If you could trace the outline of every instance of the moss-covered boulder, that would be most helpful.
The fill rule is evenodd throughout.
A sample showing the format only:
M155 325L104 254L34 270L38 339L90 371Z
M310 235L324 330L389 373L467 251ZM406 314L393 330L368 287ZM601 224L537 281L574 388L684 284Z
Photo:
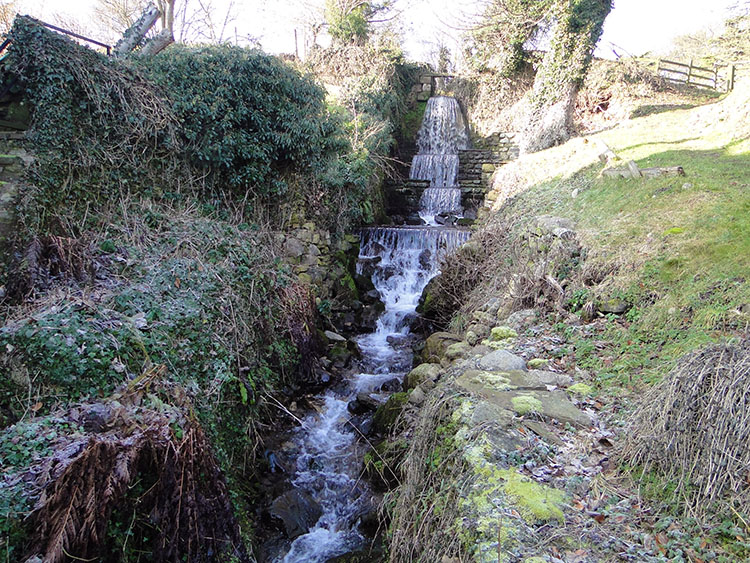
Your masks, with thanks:
M434 384L440 376L442 372L442 368L439 364L429 363L424 363L419 365L406 375L403 384L405 391L409 391L422 384Z
M383 435L387 435L393 426L395 422L409 398L409 393L403 392L398 393L393 393L386 403L378 408L373 418L373 431L378 434Z
M446 348L445 353L445 359L450 362L469 357L471 354L472 347L467 341L462 341L452 344Z
M510 339L517 338L518 334L515 330L509 327L505 326L498 326L491 329L490 336L490 341L502 341Z
M455 334L446 332L436 332L427 338L424 349L422 353L422 358L423 362L440 364L445 358L446 351L450 345L463 341L461 337Z

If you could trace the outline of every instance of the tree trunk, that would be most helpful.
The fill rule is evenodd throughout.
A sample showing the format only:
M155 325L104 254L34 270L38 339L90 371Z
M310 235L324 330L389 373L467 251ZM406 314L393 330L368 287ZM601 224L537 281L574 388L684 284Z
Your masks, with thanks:
M536 152L567 141L572 132L573 116L578 90L584 79L596 44L601 34L604 21L611 9L611 0L559 0L555 28L549 49L536 76L525 126L521 133L520 148L523 153Z
M146 57L155 55L174 42L173 32L169 29L163 29L161 32L149 40L138 53L141 56Z
M115 46L113 51L115 56L121 56L131 52L137 47L161 15L159 10L152 2L146 8L141 16L130 28L126 30L122 37Z

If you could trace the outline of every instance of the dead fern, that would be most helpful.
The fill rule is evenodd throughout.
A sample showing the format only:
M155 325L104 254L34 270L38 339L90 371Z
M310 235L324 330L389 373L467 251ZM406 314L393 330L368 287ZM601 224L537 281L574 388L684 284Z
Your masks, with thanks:
M175 431L175 414L135 406L142 401L146 392L155 392L165 371L163 366L151 370L133 383L127 391L106 407L110 413L107 432L90 435L87 441L57 454L46 469L47 482L36 508L31 517L34 531L29 556L41 556L45 562L54 563L80 559L91 560L109 555L112 546L107 534L114 512L128 505L127 492L140 481L152 483L132 507L149 529L149 539L135 537L139 550L150 553L150 560L160 562L184 562L223 561L232 555L242 562L250 562L234 514L225 479L214 457L205 434L195 420L183 420L184 431ZM187 401L183 396L176 396L177 403Z
M88 242L84 239L55 236L45 236L33 239L11 268L11 273L8 278L7 295L11 300L22 301L50 287L53 283L73 281L84 283L94 278L94 267Z

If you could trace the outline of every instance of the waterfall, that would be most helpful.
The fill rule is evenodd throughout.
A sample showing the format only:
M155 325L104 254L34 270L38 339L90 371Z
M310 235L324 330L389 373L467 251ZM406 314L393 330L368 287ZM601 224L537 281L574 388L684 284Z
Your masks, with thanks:
M459 216L463 211L461 205L461 192L457 182L459 166L459 151L469 148L470 143L468 131L459 103L455 98L439 96L429 99L417 140L418 154L414 156L410 173L410 179L430 180L430 187L425 190L420 201L420 216L428 225L435 225L435 215L442 213L451 213Z
M382 384L397 377L400 381L412 367L413 353L409 339L410 325L415 316L419 299L428 282L439 273L441 258L468 240L470 233L466 230L436 225L420 227L379 227L362 229L358 273L369 273L385 307L374 332L359 336L357 342L361 351L363 372L352 376L343 387L329 390L319 397L323 407L305 418L293 439L299 452L292 484L315 499L323 513L314 527L291 542L287 552L276 559L285 563L322 563L332 558L361 548L366 541L357 528L358 518L372 508L372 495L361 477L362 459L365 449L349 422L347 404L361 392L369 393L384 402L389 395L380 391ZM455 187L459 149L468 146L468 136L457 101L448 98L431 98L419 136L419 154L414 158L411 178L430 179L432 183L421 203L420 215L427 216L448 211L460 211L460 190Z

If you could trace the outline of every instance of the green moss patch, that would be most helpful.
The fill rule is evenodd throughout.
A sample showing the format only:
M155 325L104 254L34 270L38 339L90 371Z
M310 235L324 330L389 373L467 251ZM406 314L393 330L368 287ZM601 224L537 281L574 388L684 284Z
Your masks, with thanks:
M490 338L491 341L500 341L518 337L517 332L513 329L509 327L505 326L500 326L492 328Z
M538 413L542 412L543 406L542 402L536 398L530 395L523 395L511 398L511 403L514 410L517 414L522 415L533 413Z
M583 395L581 396L591 395L593 390L591 386L584 383L577 383L570 386L566 389L570 392L577 395Z
M566 498L565 493L538 483L527 477L520 474L514 469L498 470L505 481L504 490L513 500L518 507L519 511L527 522L532 522L536 520L546 521L551 520L564 520L564 516L561 508Z

